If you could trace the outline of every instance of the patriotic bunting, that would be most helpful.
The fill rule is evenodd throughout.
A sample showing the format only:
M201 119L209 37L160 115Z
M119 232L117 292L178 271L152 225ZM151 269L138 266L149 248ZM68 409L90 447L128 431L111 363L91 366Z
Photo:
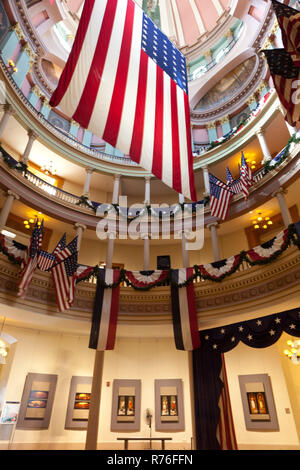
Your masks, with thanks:
M11 238L2 234L0 234L0 251L2 251L12 262L16 264L20 264L24 261L26 256L27 246L17 242Z
M171 285L171 292L172 312L174 336L176 348L182 350L192 351L200 347L200 339L198 329L197 313L196 309L194 287L193 283L189 284L188 286L179 288L177 285L185 283L187 279L193 275L193 268L182 268L184 269L173 270L172 274L173 280L176 283Z
M234 256L233 256L223 260L210 263L204 265L200 265L197 267L200 274L202 278L212 280L218 280L222 279L226 276L233 273L237 270L241 263L241 255L239 254Z
M147 288L155 286L160 285L166 282L168 278L168 270L157 270L155 271L126 271L126 281L132 286L139 288Z
M261 245L247 251L247 255L251 262L255 262L264 261L269 259L279 254L287 247L289 243L288 238L288 230L286 229L281 231L278 235L271 240Z
M89 348L101 351L114 349L116 335L117 321L119 305L119 290L120 288L118 283L120 274L119 270L110 269L100 270L98 278L92 321L90 337ZM108 288L103 287L106 285L117 285L116 287Z

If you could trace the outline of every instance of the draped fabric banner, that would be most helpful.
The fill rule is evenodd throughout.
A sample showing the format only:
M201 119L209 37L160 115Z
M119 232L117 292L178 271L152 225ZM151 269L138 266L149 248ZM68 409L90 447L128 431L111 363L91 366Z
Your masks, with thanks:
M247 254L251 262L254 262L269 259L277 254L282 252L287 245L288 241L288 230L286 229L281 231L278 235L269 241L265 243L247 251Z
M208 330L200 332L201 347L193 352L193 366L196 432L196 440L197 450L236 449L236 442L234 434L233 423L226 376L224 365L224 354L237 346L240 341L253 348L265 348L275 344L281 336L283 331L295 337L300 337L300 308L279 313Z
M191 351L200 347L200 340L198 330L197 314L195 300L194 286L192 282L188 286L179 288L178 285L184 283L193 274L193 268L182 268L184 269L173 270L172 274L175 284L172 283L171 288L171 294L172 312L174 336L176 347L177 349Z
M90 337L89 348L99 350L97 351L113 350L115 345L117 322L119 306L119 291L120 289L118 281L119 281L120 271L115 269L106 269L100 271L97 286L92 321ZM116 283L116 287L104 287L104 283L112 286Z
M134 287L139 288L146 288L156 286L166 282L168 275L168 270L157 270L155 271L126 271L126 279L129 284Z
M239 254L226 259L203 265L198 265L198 270L203 278L213 280L218 280L236 271L236 270L240 265L241 259L241 255Z
M27 246L17 242L11 238L3 235L4 234L0 234L0 251L2 251L10 260L11 261L16 264L21 264L21 262L25 260L27 248Z

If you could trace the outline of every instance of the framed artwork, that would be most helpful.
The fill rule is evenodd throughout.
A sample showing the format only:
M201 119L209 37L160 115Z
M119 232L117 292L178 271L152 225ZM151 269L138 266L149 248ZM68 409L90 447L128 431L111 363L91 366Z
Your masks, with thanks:
M163 380L155 380L155 427L156 431L180 431L185 429L184 410L182 379L165 379Z
M29 373L26 378L22 397L17 425L17 429L47 429L50 421L54 398L57 381L57 375Z
M2 409L0 419L0 424L13 424L17 423L20 406L20 402L10 401L6 401Z
M251 375L243 375L239 376L239 382L243 407L246 430L263 430L278 431L279 429L277 415L272 390L270 377L266 374L255 374Z
M90 407L91 393L92 377L73 376L70 384L68 404L65 425L65 429L84 430L87 428Z
M141 397L141 380L132 380L116 379L113 384L112 410L111 423L111 431L140 431L140 419Z

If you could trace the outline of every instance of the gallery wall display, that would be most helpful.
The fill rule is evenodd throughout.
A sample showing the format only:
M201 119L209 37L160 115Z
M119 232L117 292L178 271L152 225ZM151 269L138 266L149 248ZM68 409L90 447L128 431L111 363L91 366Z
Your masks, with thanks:
M140 431L141 397L141 380L132 380L118 379L113 382L112 414L111 419L111 431Z
M182 379L161 379L159 380L155 380L155 427L156 431L181 431L185 429L184 410Z
M22 397L17 425L17 429L47 429L50 421L54 398L57 381L57 375L49 374L28 373L26 378Z
M65 429L82 430L87 429L88 418L89 414L91 394L92 377L73 376L71 380L69 394L65 426Z
M266 374L256 374L252 375L239 375L239 382L243 406L245 423L247 430L264 431L264 430L273 431L279 431L279 427L273 394L272 390L270 377Z

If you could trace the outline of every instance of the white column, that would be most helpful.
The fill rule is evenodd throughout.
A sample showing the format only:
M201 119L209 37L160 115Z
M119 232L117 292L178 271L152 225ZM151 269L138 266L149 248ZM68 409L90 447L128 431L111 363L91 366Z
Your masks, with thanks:
M148 232L144 234L144 270L146 271L150 269L150 245L149 230L146 231ZM146 205L150 205L150 186L151 176L146 176L145 179L145 203Z
M203 166L205 167L202 167L203 171L204 185L205 191L205 195L209 195L210 193L209 173L209 171L207 166Z
M86 230L87 227L84 225L79 223L75 223L74 228L75 226L76 232L76 236L78 236L78 243L77 241L78 253L80 250L82 239L83 234L84 230Z
M19 196L15 193L8 189L7 193L7 197L0 214L0 230L2 230L6 225L8 217L11 211L11 210L14 200L19 200Z
M214 257L214 261L216 261L220 260L221 256L220 257L220 252L218 239L217 230L219 228L219 224L217 223L207 224L207 228L209 228L211 234L213 250Z
M86 437L85 450L97 450L97 444L100 412L101 396L103 374L104 356L105 355L104 351L99 351L95 350L95 355L91 393L91 397L87 430ZM108 241L106 257L106 268L112 268L112 264L114 245L114 234L112 234ZM120 175L115 175L112 201L113 205L118 203L120 183Z
M7 104L5 104L3 110L4 108L4 113L1 119L0 124L0 138L1 138L7 125L9 118L14 112L14 111L11 105Z
M265 139L264 132L262 129L259 129L256 133L257 136L262 150L263 155L263 159L262 162L264 163L267 161L272 159L267 143Z
M286 202L284 195L288 192L282 188L277 189L272 195L274 198L276 195L280 208L280 212L281 212L285 227L288 227L292 222L292 220L291 215Z
M171 0L172 7L174 15L175 22L178 35L178 42L179 47L185 45L185 41L181 20L178 9L176 0Z
M217 11L220 17L222 15L224 10L219 0L212 0L213 3Z
M34 132L30 130L28 133L28 141L24 152L21 161L23 162L21 163L27 164L33 145L37 137L37 136Z
M84 186L83 195L84 196L89 197L90 187L91 181L91 177L94 170L91 168L86 168L86 178Z

